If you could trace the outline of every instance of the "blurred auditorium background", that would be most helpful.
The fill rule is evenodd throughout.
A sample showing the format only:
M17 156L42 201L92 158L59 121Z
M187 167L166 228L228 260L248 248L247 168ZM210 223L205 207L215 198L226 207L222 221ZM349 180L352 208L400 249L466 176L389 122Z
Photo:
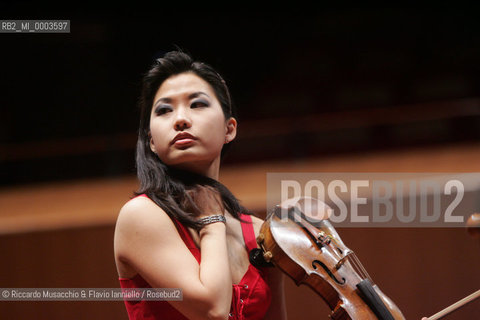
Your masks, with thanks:
M155 58L177 46L217 68L226 79L238 110L239 132L221 170L220 179L248 207L264 218L266 211L266 172L480 172L480 21L475 10L441 7L427 11L383 9L303 10L278 13L180 12L162 9L102 8L68 13L59 8L46 9L38 4L23 1L0 5L0 19L71 19L70 34L0 34L0 288L119 287L113 255L113 232L118 211L137 187L134 160L138 114L136 106L142 75ZM480 243L461 228L346 228L337 230L348 247L354 250L380 288L398 305L408 320L431 315L480 288ZM0 302L0 319L128 319L122 302L76 302ZM289 319L327 319L327 306L306 287L296 287L289 279L286 284ZM480 305L477 300L445 319L472 319L480 317Z

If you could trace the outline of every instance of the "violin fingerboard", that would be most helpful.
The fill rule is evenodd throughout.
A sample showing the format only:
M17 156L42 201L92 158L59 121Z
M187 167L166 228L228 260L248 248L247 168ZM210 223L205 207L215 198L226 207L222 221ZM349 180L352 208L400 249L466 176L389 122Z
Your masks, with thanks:
M356 285L361 294L360 296L375 314L379 320L394 320L394 318L381 299L377 293L374 289L369 279L365 279Z

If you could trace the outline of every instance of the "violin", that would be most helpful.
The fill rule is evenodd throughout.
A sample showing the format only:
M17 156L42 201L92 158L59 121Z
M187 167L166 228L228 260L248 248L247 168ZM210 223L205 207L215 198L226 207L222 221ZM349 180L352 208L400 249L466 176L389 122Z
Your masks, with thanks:
M297 285L305 284L322 297L331 310L330 318L336 320L361 319L371 319L390 320L405 319L398 307L374 283L352 250L345 245L336 231L327 219L312 219L296 206L284 207L277 205L267 216L261 228L257 241L263 252L263 259L277 267L291 278ZM328 208L326 204L317 200L322 208Z

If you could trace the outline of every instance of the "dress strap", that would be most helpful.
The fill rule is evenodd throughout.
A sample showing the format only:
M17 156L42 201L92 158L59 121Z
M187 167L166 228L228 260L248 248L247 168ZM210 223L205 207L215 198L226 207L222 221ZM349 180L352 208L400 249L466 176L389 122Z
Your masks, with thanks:
M250 215L244 214L240 214L241 224L243 236L248 252L258 247L257 246L256 239L253 226L252 220Z

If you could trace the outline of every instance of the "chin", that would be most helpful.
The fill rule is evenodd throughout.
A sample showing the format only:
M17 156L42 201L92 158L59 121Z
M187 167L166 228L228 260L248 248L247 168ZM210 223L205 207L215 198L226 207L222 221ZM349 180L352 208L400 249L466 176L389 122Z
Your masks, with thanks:
M170 159L168 163L165 163L170 166L175 166L180 168L195 167L195 163L212 163L215 159L211 157L198 155L199 154L190 153L186 154L183 154Z

